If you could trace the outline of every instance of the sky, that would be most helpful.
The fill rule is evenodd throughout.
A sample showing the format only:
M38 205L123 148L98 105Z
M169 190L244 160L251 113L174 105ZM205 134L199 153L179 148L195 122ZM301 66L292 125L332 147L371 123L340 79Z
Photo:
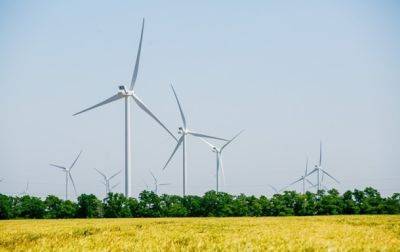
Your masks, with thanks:
M338 184L325 177L324 184L329 188L334 187L341 191L369 186L376 188L385 196L400 191L400 32L399 2L392 1L121 1L0 1L0 86L2 95L0 106L0 192L15 195L22 192L29 180L29 194L44 197L50 194L64 197L64 173L48 164L70 165L81 149L82 154L72 172L79 193L91 193L104 197L104 187L94 167L110 175L124 168L124 101L118 101L76 117L71 115L116 94L119 85L128 85L132 75L140 33L141 19L146 18L140 67L135 92L175 135L182 121L170 87L172 82L180 99L191 129L228 139L244 128L244 133L225 149L223 156L225 181L219 189L232 194L273 195L268 183L280 189L300 177L304 172L307 156L310 170L318 160L319 142L323 143L323 167L342 183ZM134 105L132 114L133 146L133 193L136 197L142 190L154 188L150 170L158 176L160 181L171 185L159 188L159 193L182 194L182 155L179 151L166 169L162 170L176 143L157 123ZM198 139L188 137L188 193L199 195L215 188L215 157L210 148ZM123 176L118 175L111 184L121 183L115 190L123 193ZM291 189L301 191L301 183Z

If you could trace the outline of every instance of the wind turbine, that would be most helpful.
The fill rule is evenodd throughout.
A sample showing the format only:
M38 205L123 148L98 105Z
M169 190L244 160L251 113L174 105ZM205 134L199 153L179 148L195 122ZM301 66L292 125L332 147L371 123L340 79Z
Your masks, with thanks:
M219 190L219 171L221 168L222 175L224 178L224 173L222 159L222 151L234 140L245 130L242 130L230 140L225 143L221 148L219 148L205 140L206 139L200 138L203 142L204 142L209 145L214 153L216 153L216 192L220 191Z
M65 172L65 199L68 200L68 183L69 179L71 180L74 190L76 196L77 196L77 192L75 184L71 174L71 170L74 166L79 158L82 152L82 150L81 150L78 155L73 162L68 168L66 167L53 164L50 164L50 165L58 168Z
M338 180L332 176L322 168L322 142L320 142L320 148L319 161L317 165L315 165L313 170L309 173L306 175L308 176L316 172L317 174L317 191L321 189L321 180L320 182L321 173L326 175L330 177L332 179L339 184L341 183Z
M95 168L94 168L103 178L105 180L101 182L105 185L106 191L106 198L109 192L110 193L112 188L110 188L110 180L116 176L121 173L122 170L120 170L114 174L109 177L102 172Z
M305 193L305 184L306 182L312 185L313 187L314 185L311 181L307 179L307 176L310 174L307 174L308 168L308 157L306 161L305 171L304 175L300 177L300 178L295 181L291 183L287 186L283 189L285 189L301 181L302 182L303 194Z
M158 180L154 174L150 171L151 176L153 177L154 183L154 190L155 194L158 194L158 187L161 186L170 185L170 183L159 183Z
M132 189L131 182L131 154L132 156L131 147L131 111L130 113L131 106L129 96L135 101L137 105L156 121L177 141L176 137L171 133L168 129L150 110L139 98L135 92L134 88L138 73L142 42L143 36L144 24L144 20L143 18L140 40L133 74L130 85L128 89L124 86L119 86L119 90L116 94L105 100L95 105L74 114L74 116L90 110L104 105L115 101L120 99L124 99L125 103L125 196L130 198Z
M209 138L214 139L226 141L228 141L229 140L225 139L208 135L200 133L198 133L189 129L188 129L185 115L182 108L176 93L172 85L171 83L171 87L175 97L180 113L183 125L182 126L178 128L178 133L182 136L177 140L177 144L171 155L167 161L163 168L164 171L165 169L181 144L182 144L183 164L183 179L182 192L184 197L186 194L186 176L187 178L186 169L186 147L187 149L186 143L186 139L187 135L191 135L197 137Z
M29 181L27 181L25 189L18 195L21 196L27 195L29 186Z

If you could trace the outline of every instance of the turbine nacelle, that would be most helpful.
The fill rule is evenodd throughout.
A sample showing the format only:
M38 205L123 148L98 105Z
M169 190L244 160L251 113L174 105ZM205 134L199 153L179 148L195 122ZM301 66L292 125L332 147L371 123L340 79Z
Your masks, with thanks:
M181 127L179 127L178 130L178 134L182 135L182 134L186 133L184 129Z
M125 86L122 85L118 87L119 91L118 94L121 96L131 96L133 95L133 91L128 89L128 91Z

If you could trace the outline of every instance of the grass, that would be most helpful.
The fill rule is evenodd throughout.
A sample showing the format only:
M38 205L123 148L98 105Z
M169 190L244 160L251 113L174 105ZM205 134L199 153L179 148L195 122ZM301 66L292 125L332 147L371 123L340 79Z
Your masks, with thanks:
M14 220L0 221L0 250L35 251L61 250L66 251L86 251L90 250L103 251L214 251L282 251L286 250L299 251L327 251L374 251L378 250L391 251L400 251L400 215L374 216L336 216L302 217L222 218L172 218L150 219L84 219L62 220Z

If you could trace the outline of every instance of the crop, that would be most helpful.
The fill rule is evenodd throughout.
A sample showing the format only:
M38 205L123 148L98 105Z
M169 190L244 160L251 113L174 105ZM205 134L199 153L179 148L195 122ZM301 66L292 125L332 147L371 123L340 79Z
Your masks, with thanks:
M400 251L400 215L370 215L368 216L334 216L300 217L252 217L230 218L179 218L117 219L83 219L61 220L12 220L0 221L0 250L35 251L61 250L66 251L163 251L274 251L293 250L313 251L317 250L340 251L347 250L356 251L375 250Z

